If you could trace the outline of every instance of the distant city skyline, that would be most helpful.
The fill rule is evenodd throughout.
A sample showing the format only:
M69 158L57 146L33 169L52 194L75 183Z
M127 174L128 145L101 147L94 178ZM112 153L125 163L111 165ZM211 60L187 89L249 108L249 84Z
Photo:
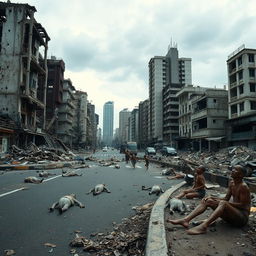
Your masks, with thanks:
M115 102L115 115L114 128L118 128L118 112L127 107L131 111L148 97L148 62L152 57L165 55L169 45L177 44L181 57L185 56L192 59L192 83L197 86L223 88L224 84L228 85L226 63L229 55L244 43L247 48L255 48L256 35L252 32L256 26L255 11L255 0L240 1L224 0L220 1L204 0L142 0L118 1L114 0L102 1L76 0L75 5L72 1L28 0L10 1L13 2L26 3L36 7L35 18L45 29L51 39L49 42L48 59L53 55L64 60L65 64L65 79L70 78L76 89L87 92L88 98L95 106L95 111L100 117L99 127L102 127L103 117L103 103L111 100Z

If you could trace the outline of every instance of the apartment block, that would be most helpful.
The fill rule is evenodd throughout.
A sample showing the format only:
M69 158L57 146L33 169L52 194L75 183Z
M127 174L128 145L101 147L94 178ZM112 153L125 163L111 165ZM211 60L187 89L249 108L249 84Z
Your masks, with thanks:
M69 79L65 79L63 83L63 93L62 102L59 107L58 112L58 118L57 135L67 146L72 147L74 136L73 130L73 126L75 111L75 88L72 84L72 81Z
M126 108L119 112L119 143L122 144L123 144L128 141L128 120L131 114L131 111L130 111Z
M129 136L128 140L131 141L137 142L138 144L139 127L139 113L138 108L134 108L131 112L131 114L129 118Z
M192 132L191 137L193 141L193 148L200 151L204 150L208 150L210 151L219 147L221 147L221 143L223 142L226 135L225 124L228 117L228 94L227 90L223 89L210 89L210 88L205 91L203 95L195 96L192 102L192 112L191 116Z
M98 119L98 115L95 114L95 105L92 104L88 102L87 105L87 114L88 118L87 127L87 146L88 146L93 149L96 149L97 143L97 131Z
M45 124L46 90L47 78L47 49L50 38L42 25L36 21L35 16L36 8L27 4L17 4L1 2L0 5L0 114L7 116L16 122L19 127L25 130L32 135L37 132L37 127L44 128ZM40 89L42 93L40 97L38 93Z
M229 102L228 106L229 112L229 119L226 124L227 128L227 139L230 146L241 145L256 149L256 79L256 49L248 49L243 45L228 56L227 64L228 76L228 90Z
M52 55L51 59L47 59L48 74L47 89L46 96L47 94L46 107L46 123L47 121L46 130L52 134L56 134L58 129L58 122L57 120L59 109L62 103L63 99L63 88L64 78L65 64L63 60L59 59Z
M171 144L175 143L175 139L178 135L178 101L175 97L175 95L182 86L192 83L191 68L191 58L179 58L178 54L178 50L176 46L173 46L168 49L166 56L156 56L149 61L149 122L148 137L151 144L163 143L167 144Z
M179 137L175 140L177 140L177 148L180 149L187 150L192 148L192 125L191 121L192 109L192 103L193 99L197 96L203 95L208 88L201 87L199 86L187 85L181 88L181 90L177 92L176 97L178 98L179 110Z
M73 141L73 145L76 147L85 147L87 142L87 119L88 121L87 112L87 93L79 90L75 92L75 102L74 100L75 108L75 113L73 125L74 136L75 138Z
M139 118L138 116L139 121L139 125L138 140L138 144L140 148L146 148L148 145L148 115L149 111L148 110L149 104L149 100L148 99L139 103Z

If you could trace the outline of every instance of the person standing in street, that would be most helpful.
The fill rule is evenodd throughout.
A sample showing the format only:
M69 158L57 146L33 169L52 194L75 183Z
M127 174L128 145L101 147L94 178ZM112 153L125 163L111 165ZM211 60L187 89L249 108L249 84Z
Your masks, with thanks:
M149 157L146 155L144 155L145 165L147 171L149 167Z
M126 164L128 164L130 157L129 151L126 149L125 152L125 158Z
M135 154L131 154L131 156L130 158L133 168L137 167L136 166L137 158Z

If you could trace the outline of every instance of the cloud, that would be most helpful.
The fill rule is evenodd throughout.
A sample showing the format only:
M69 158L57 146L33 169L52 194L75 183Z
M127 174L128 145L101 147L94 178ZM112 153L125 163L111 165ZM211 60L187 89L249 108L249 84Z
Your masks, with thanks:
M34 5L37 10L35 17L45 28L51 39L49 46L49 55L55 55L65 61L66 65L65 77L69 75L75 86L83 89L88 92L88 98L94 102L97 111L102 112L103 104L109 100L115 101L115 108L117 112L126 107L131 109L141 101L148 98L148 62L153 56L165 56L171 40L178 44L179 56L192 58L192 75L193 83L200 86L223 86L227 80L226 64L227 56L244 43L248 48L255 48L256 36L253 32L256 25L255 15L256 11L255 0L221 0L217 1L207 0L131 0L127 1L113 0L99 0L95 1L85 0L76 0L72 1L64 0L29 0L29 4ZM27 3L27 0L20 0L19 2ZM99 121L102 122L102 114Z

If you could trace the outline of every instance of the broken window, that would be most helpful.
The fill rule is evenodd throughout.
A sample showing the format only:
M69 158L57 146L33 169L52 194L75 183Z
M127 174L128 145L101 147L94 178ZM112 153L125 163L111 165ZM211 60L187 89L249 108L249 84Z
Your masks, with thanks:
M6 20L6 16L5 9L0 9L0 53L1 51L2 41L3 27L3 23L6 22L7 18Z
M256 101L252 101L250 102L251 108L251 110L256 110Z
M240 95L244 93L244 86L242 85L240 86L239 87L239 93Z
M23 41L23 48L24 52L28 52L29 37L29 24L25 24L25 31Z
M254 54L248 54L248 58L249 62L254 62Z
M250 78L254 78L255 76L255 69L249 69L249 76Z
M240 112L244 111L244 102L243 102L239 104L240 110Z
M256 84L254 83L250 83L250 92L256 92Z
M237 105L235 104L236 105L232 105L231 108L231 114L236 114L237 112Z
M238 59L238 66L242 65L242 57L241 55Z

